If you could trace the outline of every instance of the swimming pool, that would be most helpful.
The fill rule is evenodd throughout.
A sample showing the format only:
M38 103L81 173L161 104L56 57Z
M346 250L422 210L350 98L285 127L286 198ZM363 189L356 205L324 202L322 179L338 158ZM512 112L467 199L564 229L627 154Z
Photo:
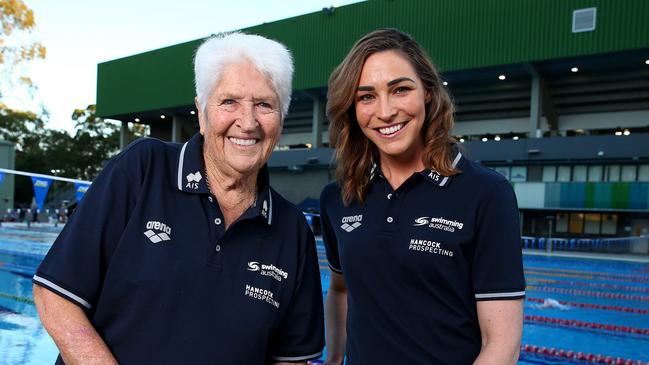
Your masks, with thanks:
M649 263L642 263L595 259L552 257L542 255L524 254L524 264L527 287L524 311L525 317L521 353L519 364L583 364L587 363L618 364L649 364ZM318 242L318 250L324 292L329 284L326 258L322 242Z
M33 227L29 230L22 228L18 225L11 226L3 225L0 229L0 365L29 364L37 365L46 364L53 364L58 352L53 342L39 322L36 310L32 299L31 278L36 268L58 234L58 229L51 227Z
M525 320L520 364L585 364L589 360L605 364L638 364L625 361L632 360L649 363L649 280L649 264L617 261L551 257L527 254L523 257L528 288L525 304ZM0 365L51 364L57 356L57 348L39 323L31 292L31 277L58 233L58 229L51 227L33 227L29 230L17 225L5 225L0 228ZM320 240L318 244L324 298L329 279L323 246Z

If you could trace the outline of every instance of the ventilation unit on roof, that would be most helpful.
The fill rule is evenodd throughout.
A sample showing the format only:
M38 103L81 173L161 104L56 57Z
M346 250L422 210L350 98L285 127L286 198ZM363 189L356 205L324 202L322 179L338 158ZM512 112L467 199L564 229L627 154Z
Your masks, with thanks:
M573 11L572 28L572 32L575 33L591 31L595 30L596 20L596 8L594 7L592 8L587 8L575 10Z

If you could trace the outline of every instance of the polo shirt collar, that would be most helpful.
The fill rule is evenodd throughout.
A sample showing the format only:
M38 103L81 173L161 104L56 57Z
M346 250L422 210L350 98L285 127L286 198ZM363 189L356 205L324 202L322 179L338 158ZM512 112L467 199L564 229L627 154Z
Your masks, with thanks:
M441 187L445 187L449 185L452 179L452 176L448 176L442 175L434 168L426 169L416 173L422 176L425 180L434 185ZM371 181L378 177L384 178L381 171L380 167L377 163L373 163L368 172L369 177L370 181ZM455 168L457 167L462 158L462 154L460 151L456 151L455 157L452 163L452 167Z
M179 154L176 185L179 190L187 193L202 194L209 194L211 193L207 184L207 179L203 156L203 148L204 138L199 132L182 146ZM265 164L258 173L257 179L258 195L255 204L245 214L249 214L262 217L268 225L272 224L274 214L272 196L270 189L268 168Z
M452 179L452 176L448 176L442 175L434 168L426 169L419 172L425 179L425 180L434 185L441 187L445 187L449 185ZM452 167L456 168L462 158L462 152L456 151L455 157L452 163Z

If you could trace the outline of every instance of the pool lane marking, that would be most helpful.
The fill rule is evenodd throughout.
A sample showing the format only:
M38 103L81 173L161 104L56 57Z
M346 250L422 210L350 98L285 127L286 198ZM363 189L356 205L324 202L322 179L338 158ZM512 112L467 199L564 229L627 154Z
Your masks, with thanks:
M561 359L564 364L566 359L571 364L576 363L572 360L578 360L580 364L585 363L614 364L649 365L649 363L641 360L624 359L622 358L602 355L585 352L569 350L541 347L534 345L525 344L521 346L520 356L520 360L526 360L527 357L538 359L539 357L546 358ZM538 361L532 361L535 363Z
M536 278L532 278L526 277L528 284L531 283L549 284L571 286L578 286L594 288L614 290L628 291L645 293L649 293L649 287L634 286L622 285L603 283L583 281L572 281L549 279Z
M534 271L528 270L524 270L524 274L548 276L557 277L579 278L586 279L594 279L594 276L590 275L565 274L559 273L549 273Z
M558 302L563 305L567 305L573 307L604 310L624 312L628 313L641 314L645 315L649 314L649 309L626 307L610 305L606 305L580 302L566 301L562 300ZM525 299L530 302L540 303L544 303L545 299L543 298L529 297Z
M546 324L569 328L583 328L604 331L608 333L625 334L630 334L636 336L649 336L649 329L645 328L616 325L568 319L530 315L524 315L524 321L528 323L535 323Z
M604 298L625 300L645 302L649 302L649 296L633 295L613 293L593 291L559 288L528 285L527 288L528 291L532 290L546 292L552 292L556 293L576 295L581 296L587 296Z
M592 271L578 270L566 269L552 268L533 266L524 266L525 270L539 271L556 272L575 274L592 275L602 275L602 271ZM645 275L630 274L620 273L610 273L609 276L614 277L625 278L637 280L645 280L649 283L649 276Z
M30 304L34 304L34 303L33 299L26 297L17 296L12 294L0 292L0 298L4 298L13 300L21 302Z

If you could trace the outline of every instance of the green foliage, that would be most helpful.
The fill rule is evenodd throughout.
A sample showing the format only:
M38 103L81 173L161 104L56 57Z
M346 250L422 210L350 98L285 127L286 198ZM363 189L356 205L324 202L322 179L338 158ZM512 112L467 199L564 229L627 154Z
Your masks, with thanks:
M31 78L25 75L21 71L16 69L16 67L29 61L46 58L46 49L44 45L39 42L31 40L29 36L35 26L35 20L33 11L21 0L0 0L0 75L3 81L4 87L0 89L0 96L3 91L11 90L17 85L22 87L26 87L27 91L33 92L35 86Z
M121 123L97 118L95 105L90 105L84 109L76 109L71 116L75 123L75 132L73 136L64 131L45 128L45 115L11 109L0 102L0 139L15 143L16 153L15 169L19 170L86 180L93 180L109 159L119 152ZM29 178L16 176L15 203L20 204L29 204L33 195L33 191ZM129 141L144 136L144 126L135 124L130 126L128 137Z

